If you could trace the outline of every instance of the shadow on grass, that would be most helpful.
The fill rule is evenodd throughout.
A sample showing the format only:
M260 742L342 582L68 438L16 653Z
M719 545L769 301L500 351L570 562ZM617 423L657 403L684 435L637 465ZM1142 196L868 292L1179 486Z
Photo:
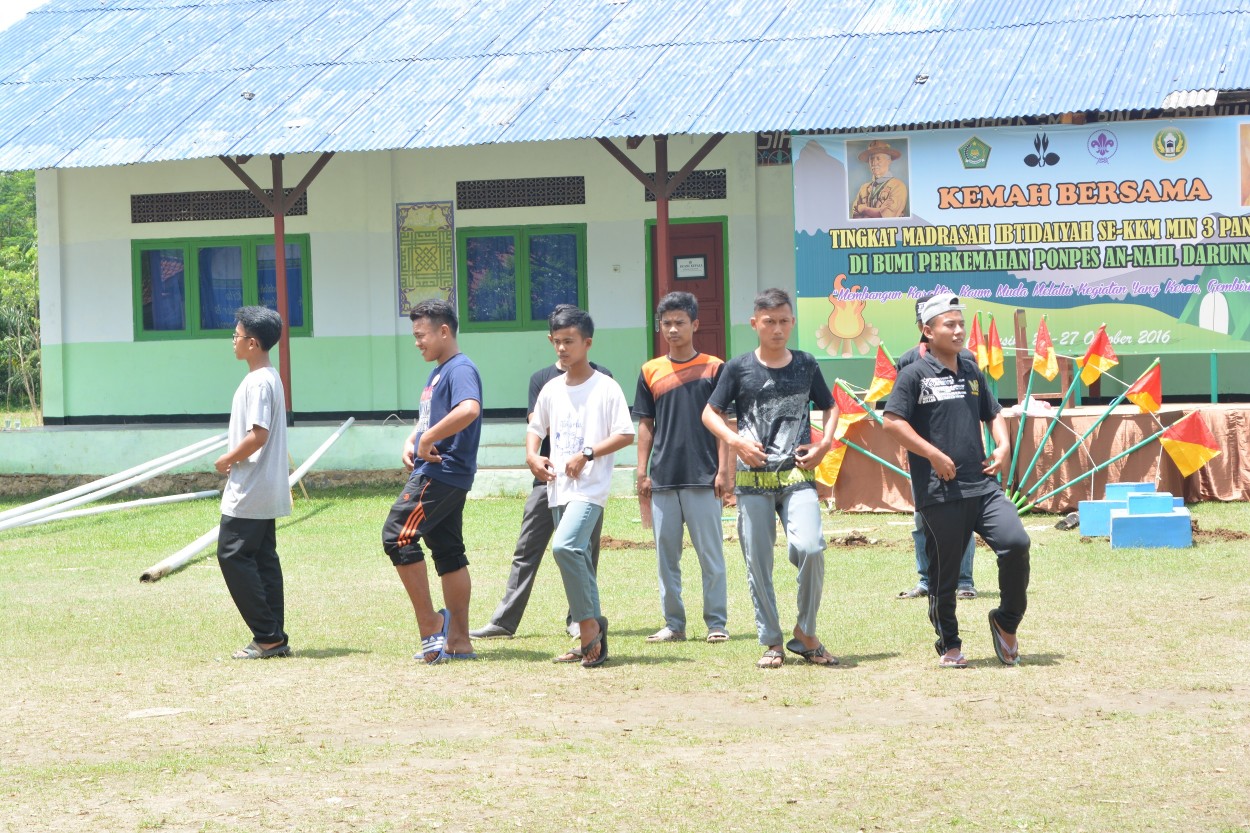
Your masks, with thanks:
M1067 655L1059 653L1042 653L1036 654L1022 653L1020 659L1020 666L1053 666L1060 665ZM1008 667L999 662L996 657L969 660L969 667L986 668L993 669L1002 668L1006 671Z
M839 667L846 668L853 668L863 663L889 660L899 657L901 653L895 652L889 652L887 653L863 654L841 654L835 653L839 660ZM801 658L796 658L798 665L809 665Z
M295 526L327 510L330 506L329 502L324 502L309 511L297 515L293 515L285 522L280 527L284 529Z
M293 649L293 656L296 658L319 659L327 659L334 658L356 654L371 654L372 652L366 649L352 648L328 648L298 649Z

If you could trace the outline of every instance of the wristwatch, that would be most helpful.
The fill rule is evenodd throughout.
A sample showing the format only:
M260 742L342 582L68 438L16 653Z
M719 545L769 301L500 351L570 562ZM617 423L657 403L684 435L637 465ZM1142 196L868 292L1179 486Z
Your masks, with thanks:
M595 455L592 446L587 446L582 449L582 455L589 461L593 460Z

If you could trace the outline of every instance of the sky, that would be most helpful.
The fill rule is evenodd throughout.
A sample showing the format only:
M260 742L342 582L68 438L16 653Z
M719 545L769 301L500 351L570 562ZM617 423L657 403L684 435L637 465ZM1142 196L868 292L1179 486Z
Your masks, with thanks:
M47 2L47 0L0 0L0 30L6 29L19 20L29 11Z

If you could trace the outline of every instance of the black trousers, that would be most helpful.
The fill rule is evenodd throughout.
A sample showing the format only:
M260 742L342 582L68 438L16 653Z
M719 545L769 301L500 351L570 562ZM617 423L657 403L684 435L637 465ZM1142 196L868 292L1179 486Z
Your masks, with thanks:
M546 486L541 484L534 487L525 505L520 531L514 550L511 569L503 596L490 621L513 634L517 632L533 588L540 564L548 549L554 533L553 517L547 502ZM603 519L602 513L592 532L591 541L592 567L597 568Z
M956 610L956 595L960 566L965 547L973 532L979 534L997 555L1000 605L994 612L996 621L1008 633L1014 634L1026 610L1030 568L1029 563L1030 539L1013 504L998 489L990 494L926 506L919 509L926 537L926 551L929 557L929 616L938 638L935 646L939 654L961 647Z
M220 525L217 556L222 575L236 607L258 643L283 643L288 640L284 628L284 602L283 577L276 547L275 520L238 518L222 515Z

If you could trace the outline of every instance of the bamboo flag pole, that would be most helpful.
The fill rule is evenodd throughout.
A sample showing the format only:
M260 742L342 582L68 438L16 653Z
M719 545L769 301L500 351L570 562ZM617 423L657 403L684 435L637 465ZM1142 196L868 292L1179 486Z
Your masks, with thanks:
M1098 465L1074 479L1035 499L1026 505L1018 508L1018 514L1022 515L1030 511L1039 503L1090 477L1118 460L1139 449L1160 437L1168 429L1164 428L1160 430L1126 450L1116 455L1105 462Z
M874 408L870 406L850 389L843 379L839 378L835 380L835 385L841 389L866 411L879 425L883 425L883 418L878 414Z
M910 481L911 477L908 472L889 462L877 455L859 446L850 440L843 438L840 442L855 450L861 454L877 462L886 468L901 475Z
M141 574L140 581L146 583L154 582L184 565L198 555L206 548L217 541L219 530L219 526L213 528L174 554L150 567ZM288 488L293 488L324 453L354 422L354 417L350 417L294 472L288 478Z
M1028 403L1030 398L1032 385L1036 374L1036 370L1030 369L1024 397L1020 402L1020 415L1015 444L1013 446L1011 461L1007 474L1007 478L1004 484L1004 490L1008 497L1014 499L1011 489L1014 479L1017 459L1022 440L1024 427L1027 416Z
M1035 466L1047 441L1060 421L1063 410L1076 388L1080 383L1080 374L1077 373L1053 415L1051 422L1039 443L1035 452L1030 462L1021 476L1019 482L1023 484ZM1018 492L1012 501L1018 506L1025 496Z
M1021 497L1027 498L1041 486L1050 475L1054 473L1063 462L1082 445L1085 441L1125 398L1130 386L1126 386L1125 391L1118 396L1108 405L1106 410L1098 418L1082 435L1071 448L1062 455ZM1156 358L1145 372L1147 373L1160 363L1160 359Z
M0 521L20 515L28 514L47 506L58 504L108 486L131 477L202 447L225 439L227 435L223 433L197 442L157 458L150 460L118 473L98 479L74 488L0 513Z
M208 446L169 461L159 466L112 485L59 504L22 515L0 522L0 531L15 527L26 525L45 517L63 512L74 507L87 503L93 502L151 479L169 470L188 463L225 445L227 441L224 437Z

